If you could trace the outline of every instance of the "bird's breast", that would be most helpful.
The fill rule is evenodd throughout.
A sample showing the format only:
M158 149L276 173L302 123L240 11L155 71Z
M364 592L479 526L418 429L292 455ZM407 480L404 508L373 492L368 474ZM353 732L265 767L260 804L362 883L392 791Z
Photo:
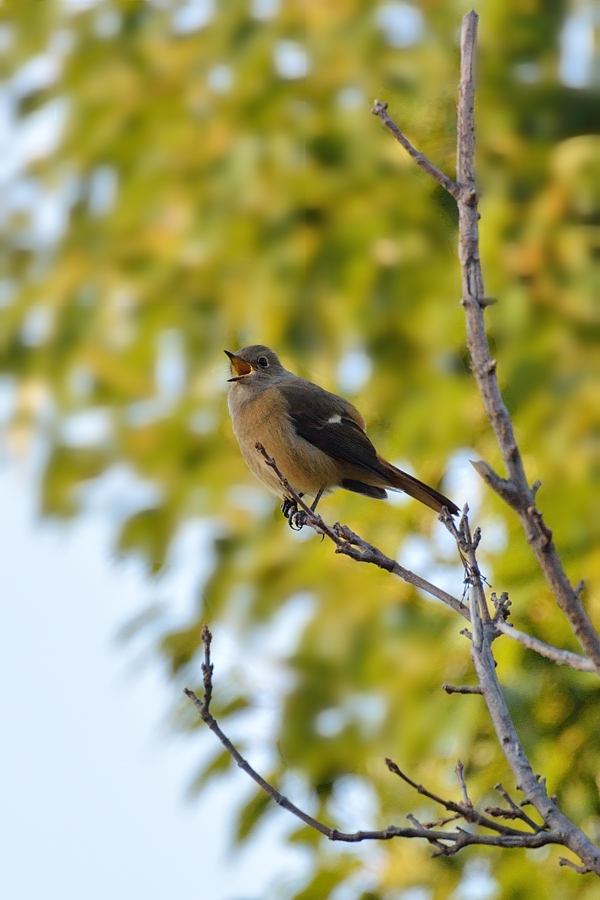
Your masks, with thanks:
M337 483L337 466L331 458L296 433L290 417L286 401L275 387L271 387L254 396L246 392L246 385L234 384L229 394L228 403L234 431L244 459L252 473L270 490L278 496L284 496L284 490L277 475L255 448L256 443L260 442L296 491L313 497L322 488L329 489Z

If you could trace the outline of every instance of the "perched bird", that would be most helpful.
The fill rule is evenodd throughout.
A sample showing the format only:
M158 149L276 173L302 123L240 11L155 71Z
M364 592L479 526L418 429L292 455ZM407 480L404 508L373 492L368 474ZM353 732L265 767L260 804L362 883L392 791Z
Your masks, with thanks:
M348 401L286 370L274 351L263 345L251 345L234 353L225 351L232 364L228 404L234 430L243 457L252 473L273 493L283 499L282 510L293 526L295 506L286 495L277 475L255 447L259 441L298 494L314 498L311 509L315 509L321 496L339 488L379 499L387 498L386 489L402 491L439 513L444 506L453 516L459 512L458 507L444 495L388 462L379 455L365 432L365 423L357 409Z

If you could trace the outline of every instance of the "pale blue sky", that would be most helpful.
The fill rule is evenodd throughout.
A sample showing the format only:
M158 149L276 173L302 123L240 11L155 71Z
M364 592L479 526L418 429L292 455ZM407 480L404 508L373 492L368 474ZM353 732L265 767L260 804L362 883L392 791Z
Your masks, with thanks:
M232 812L251 787L241 770L191 803L185 799L187 786L200 760L217 749L213 735L178 736L168 729L166 717L175 689L167 684L155 659L141 663L132 646L116 644L115 635L125 620L148 604L149 584L135 568L110 559L107 521L93 515L61 528L36 521L30 481L19 476L15 465L0 468L0 539L2 567L0 650L0 835L3 895L11 900L111 900L138 898L162 900L167 896L207 900L279 900L281 894L267 892L266 885L282 874L284 882L302 870L302 854L281 849L280 836L291 824L279 810L267 822L258 842L236 855L227 850ZM224 633L218 637L225 659L232 653L232 640Z

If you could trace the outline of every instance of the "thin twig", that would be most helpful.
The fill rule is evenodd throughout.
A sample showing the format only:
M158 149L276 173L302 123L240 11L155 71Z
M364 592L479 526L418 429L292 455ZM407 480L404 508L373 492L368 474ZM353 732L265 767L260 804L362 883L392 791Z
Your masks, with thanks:
M460 186L447 176L439 169L422 153L414 147L387 113L388 104L375 99L372 114L377 116L416 163L420 167L432 177L449 193L457 200L460 194Z
M432 829L422 823L412 814L408 813L406 817L408 820L422 836L428 840L431 845L437 848L437 853L433 855L447 855L447 847L440 840L431 838Z
M492 591L491 595L491 599L495 609L495 613L493 619L494 624L500 622L504 622L507 620L510 613L510 606L512 605L507 592L503 592L499 598L496 593Z
M469 797L466 782L464 766L461 760L457 760L455 771L460 784L463 797L464 804L471 808L474 807Z
M568 867L570 868L579 874L588 874L594 871L586 866L580 866L568 859L563 857L559 857L559 866L564 867Z
M185 688L184 693L195 705L202 720L217 737L236 762L277 804L332 841L355 843L367 840L389 840L396 837L424 839L437 849L435 855L450 856L460 851L463 847L476 844L509 848L536 848L548 844L563 843L560 835L545 832L541 835L524 832L504 826L466 807L464 811L456 804L457 810L461 817L471 816L470 821L480 821L496 833L492 835L475 834L459 829L455 831L446 831L425 826L412 817L407 817L416 824L413 828L403 828L392 826L379 830L359 831L348 833L338 831L304 812L262 777L247 761L224 733L208 709L213 689L212 677L214 668L210 660L210 647L212 635L205 624L201 632L204 649L203 677L204 696L201 701L192 690ZM420 791L448 808L452 808L451 802L442 800L424 789ZM409 778L401 776L419 789Z
M466 574L465 581L468 586L468 592L470 615L473 632L473 642L479 648L482 644L482 628L490 626L492 620L488 609L483 586L483 581L476 558L476 550L481 537L479 528L476 533L475 540L471 535L468 517L468 505L465 504L458 527L450 515L441 515L440 519L456 541L459 554L465 568Z
M397 561L385 555L382 551L365 541L346 526L336 523L333 527L324 522L320 515L311 509L282 473L276 462L267 452L261 443L256 443L255 448L263 457L267 465L273 469L286 493L304 513L304 523L320 534L327 536L336 546L336 553L348 556L358 562L372 564L400 578L406 582L435 597L469 621L469 613L467 607L459 600L425 579L400 565Z
M495 622L497 630L508 637L520 643L526 648L534 651L559 665L565 665L577 670L592 673L596 672L596 668L593 662L585 657L574 652L558 648L515 628L506 622Z
M208 715L212 696L212 678L214 667L211 661L211 653L210 651L212 639L212 634L206 624L204 624L201 631L201 637L204 649L204 659L202 663L201 669L203 676L204 694L203 707Z
M458 814L467 821L490 829L505 835L526 834L526 832L503 825L484 815L474 808L468 797L464 804L442 798L416 782L403 772L392 759L386 758L385 762L389 770L408 784L418 793L439 804L449 811Z
M462 819L464 817L459 813L447 816L443 816L439 818L432 822L424 823L424 827L431 829L439 828L448 823Z
M184 692L194 703L202 720L216 735L222 744L234 759L239 767L244 771L279 805L287 810L312 827L331 838L333 830L301 810L297 807L256 772L223 732L215 719L209 711L209 707L213 689L212 678L214 669L210 659L210 647L213 635L205 624L202 629L202 640L204 648L204 661L202 665L204 690L204 697L201 701L192 690L185 688Z
M479 460L471 463L482 479L518 514L523 529L541 570L561 609L565 614L578 640L588 657L593 663L595 672L600 673L600 639L591 622L581 600L583 581L572 587L565 573L552 538L552 532L545 523L541 513L536 507L533 495L536 484L530 491L525 480L520 482L513 477L507 480L497 475L485 461ZM491 419L498 441L503 433L492 417Z
M501 815L505 818L511 818L518 819L524 822L536 832L547 827L539 825L524 812L522 807L513 800L509 794L500 783L495 785L495 789L510 806L510 810L502 810L496 807L493 813L488 807L485 811L493 815Z
M478 686L473 686L465 685L457 686L447 683L442 683L442 689L449 694L477 694L481 695L481 688Z

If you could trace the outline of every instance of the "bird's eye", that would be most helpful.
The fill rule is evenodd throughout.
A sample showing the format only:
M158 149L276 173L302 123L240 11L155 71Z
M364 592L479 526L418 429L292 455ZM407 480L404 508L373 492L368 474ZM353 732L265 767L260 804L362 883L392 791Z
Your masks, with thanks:
M267 368L269 364L268 359L264 356L262 356L258 358L258 364L263 368Z

